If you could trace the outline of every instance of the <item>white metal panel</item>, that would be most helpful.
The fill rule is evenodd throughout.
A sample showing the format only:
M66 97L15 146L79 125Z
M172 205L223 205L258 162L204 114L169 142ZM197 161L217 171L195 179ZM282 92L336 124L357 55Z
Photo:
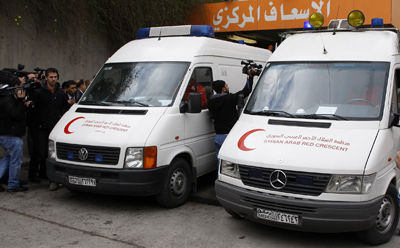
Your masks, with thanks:
M272 125L268 124L269 117L258 116L254 116L243 114L230 133L224 143L219 154L220 158L236 163L269 168L298 171L323 173L334 174L363 174L366 163L378 132L379 121L330 121L333 125L329 128L318 128L294 126ZM239 142L251 150L245 151L239 148ZM246 137L245 135L252 130L260 130L250 134ZM323 119L314 122L327 122ZM312 120L305 120L308 122L313 122ZM283 117L278 119L285 120Z
M49 138L58 142L73 144L91 145L109 147L120 147L121 151L118 165L116 166L89 164L85 164L85 166L122 168L123 166L126 147L143 147L157 122L164 113L167 108L147 108L148 112L144 115L105 114L98 114L78 113L74 111L79 105L73 105L70 110L61 118L50 134ZM119 107L100 107L90 106L90 108L124 109L125 110L129 109L146 110L146 108L130 108L118 106ZM76 164L81 164L77 162L69 161L67 163Z
M337 61L391 61L392 55L397 54L398 40L396 33L389 31L372 31L354 32L336 32L336 35L332 32L310 33L296 34L292 35L283 42L276 50L271 57L269 61ZM324 47L326 51L324 54Z
M272 52L268 51L268 50L220 40L214 38L200 37L160 37L162 39L154 38L135 40L128 43L121 48L113 55L108 59L107 63L146 61L193 61L195 57L203 56L224 57L234 58L244 60L267 61Z

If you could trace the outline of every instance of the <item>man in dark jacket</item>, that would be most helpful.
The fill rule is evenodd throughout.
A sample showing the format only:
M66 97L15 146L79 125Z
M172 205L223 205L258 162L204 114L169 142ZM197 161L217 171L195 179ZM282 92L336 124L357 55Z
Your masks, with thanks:
M0 162L0 178L4 176L7 171L9 172L8 187L7 192L19 192L28 190L28 188L20 186L19 177L23 154L23 141L22 136L24 136L26 131L26 118L25 116L26 108L24 104L25 95L25 91L17 88L15 91L11 89L7 90L6 88L11 88L22 85L22 82L17 77L13 77L8 85L3 87L0 91L0 144L6 152L6 154ZM0 186L0 191L4 191L4 188Z
M39 165L30 163L29 170L29 179L33 182L40 182L38 176L47 180L46 164L46 160L48 152L48 137L53 128L61 117L69 108L74 103L74 99L68 100L67 96L64 91L60 87L60 85L57 81L59 77L58 70L54 68L48 68L45 72L45 79L41 81L41 88L35 89L31 95L31 99L34 105L32 110L32 115L33 137L34 143L38 146L40 154L40 168L38 169ZM57 188L56 184L50 183L50 190L56 190Z
M249 76L245 85L243 89L238 92L233 94L229 92L229 88L227 83L222 80L218 80L213 82L213 89L217 94L213 95L208 102L208 107L214 119L214 127L216 134L215 139L216 155L218 156L219 151L227 135L233 127L238 119L238 113L236 107L238 103L238 98L240 94L243 94L245 98L249 95L252 90L253 82L253 77L249 69L248 74Z

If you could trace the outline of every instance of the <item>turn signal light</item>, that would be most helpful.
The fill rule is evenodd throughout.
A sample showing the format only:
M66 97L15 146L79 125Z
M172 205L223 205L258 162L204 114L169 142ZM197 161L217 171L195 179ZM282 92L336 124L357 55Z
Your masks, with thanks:
M144 155L143 159L144 165L143 163L143 168L146 169L156 168L157 166L157 147L155 146L151 147L145 147L144 150Z

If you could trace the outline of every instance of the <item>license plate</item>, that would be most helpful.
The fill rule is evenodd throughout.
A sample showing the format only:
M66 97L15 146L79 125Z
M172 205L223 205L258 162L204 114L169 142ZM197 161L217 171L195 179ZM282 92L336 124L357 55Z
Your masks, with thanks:
M88 178L84 178L73 176L69 176L69 183L72 184L86 186L96 186L96 179Z
M262 219L278 222L286 223L288 224L299 225L299 219L298 215L286 214L284 213L267 210L266 210L258 208L256 210L256 217Z

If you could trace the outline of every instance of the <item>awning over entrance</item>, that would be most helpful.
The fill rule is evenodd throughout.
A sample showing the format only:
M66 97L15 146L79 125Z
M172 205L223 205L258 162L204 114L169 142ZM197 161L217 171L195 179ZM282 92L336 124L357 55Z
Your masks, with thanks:
M327 27L330 21L336 19L347 19L348 14L353 10L357 9L363 12L366 18L365 25L371 25L371 19L376 17L383 18L385 26L400 28L400 15L395 13L400 11L400 1L396 0L318 0L314 1L294 0L249 0L245 1L234 1L206 4L203 6L205 10L203 15L194 17L193 24L207 24L213 27L217 37L235 40L240 39L244 39L247 44L265 47L280 41L279 33L289 30L298 30L303 28L304 22L308 20L310 15L316 12L320 12L325 18L323 27Z

